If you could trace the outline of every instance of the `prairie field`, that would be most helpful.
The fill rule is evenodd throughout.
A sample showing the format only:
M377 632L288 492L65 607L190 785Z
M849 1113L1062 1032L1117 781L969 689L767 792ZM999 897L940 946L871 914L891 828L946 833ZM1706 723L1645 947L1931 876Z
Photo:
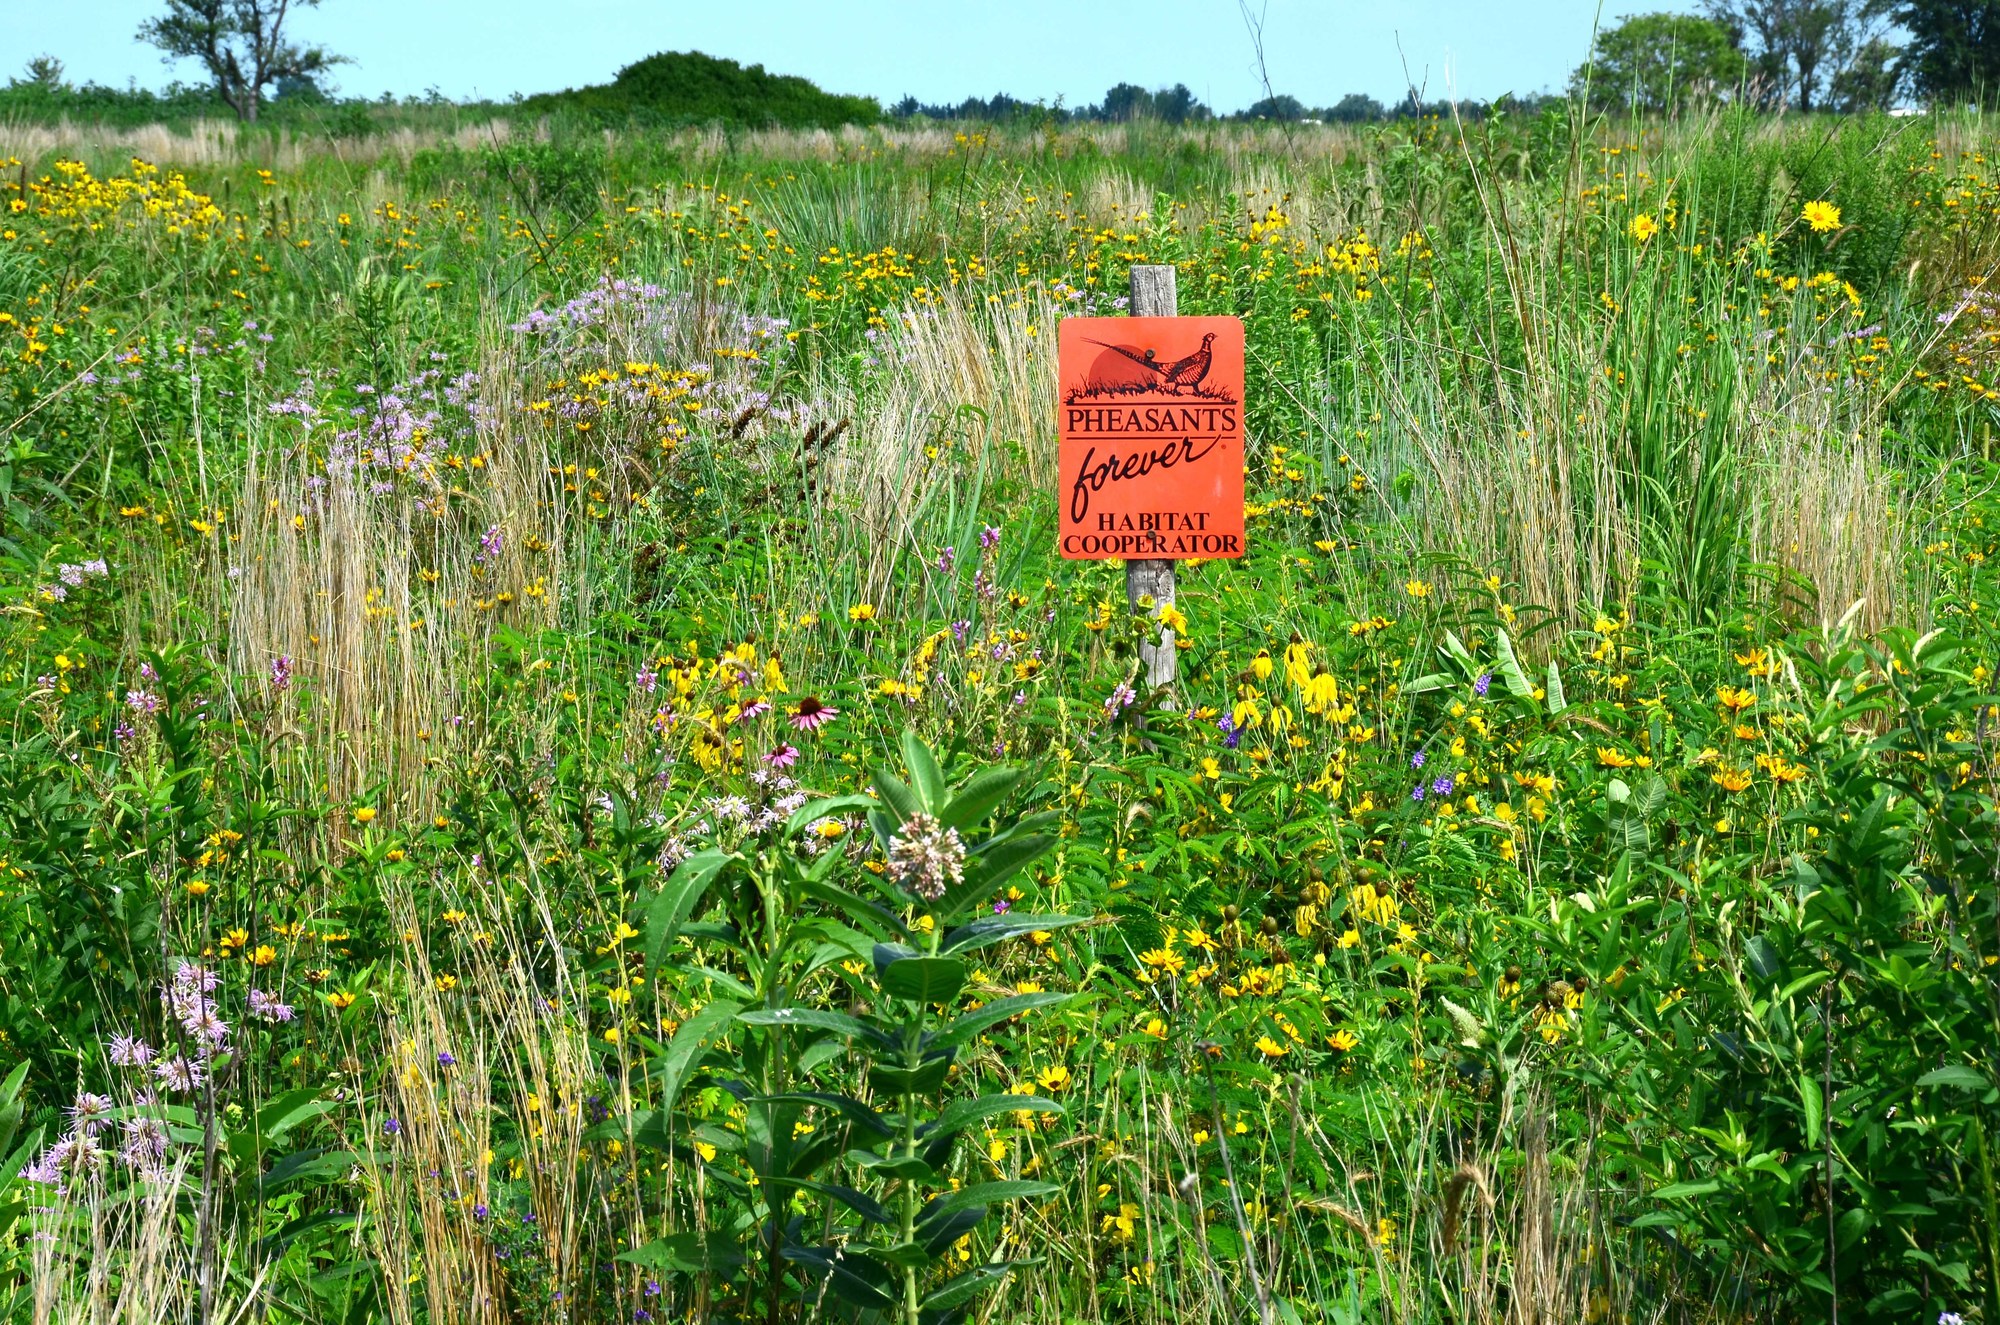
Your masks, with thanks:
M1978 115L1588 117L1561 104L1536 114L1369 124L598 132L547 119L440 120L338 139L284 128L0 124L0 1266L7 1320L86 1322L1265 1322L2000 1322L2000 462L2000 132ZM1125 312L1134 265L1173 266L1182 314L1240 316L1247 332L1246 556L1179 563L1173 600L1128 597L1120 564L1057 555L1055 335L1064 317ZM1152 687L1138 651L1167 629L1179 675Z

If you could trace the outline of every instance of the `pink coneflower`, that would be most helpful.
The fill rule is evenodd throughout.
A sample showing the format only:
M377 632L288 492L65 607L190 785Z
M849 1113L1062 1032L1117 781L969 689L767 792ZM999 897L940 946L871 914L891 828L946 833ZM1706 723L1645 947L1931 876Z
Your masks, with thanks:
M736 723L748 722L772 711L772 706L767 700L760 698L742 702L732 721Z
M787 769L794 765L800 756L800 752L794 745L786 744L764 755L765 762L776 768Z
M810 695L803 698L789 716L794 729L807 732L815 732L838 716L840 710Z

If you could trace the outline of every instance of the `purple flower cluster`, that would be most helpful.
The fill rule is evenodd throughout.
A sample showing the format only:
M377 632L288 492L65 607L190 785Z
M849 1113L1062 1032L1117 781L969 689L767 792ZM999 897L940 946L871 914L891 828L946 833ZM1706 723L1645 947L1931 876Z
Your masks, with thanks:
M183 962L160 992L163 1013L183 1032L184 1046L164 1055L144 1040L126 1033L113 1034L104 1046L109 1064L132 1073L136 1079L130 1104L122 1108L112 1095L80 1092L67 1112L69 1131L19 1172L21 1177L65 1193L87 1185L105 1174L114 1158L142 1177L160 1174L173 1143L163 1122L156 1114L160 1092L189 1095L208 1081L212 1057L228 1047L232 1031L220 1015L214 994L221 981L216 973L197 964ZM295 1009L260 990L249 992L250 1015L269 1022L291 1021ZM116 1126L120 1144L114 1153L99 1141Z

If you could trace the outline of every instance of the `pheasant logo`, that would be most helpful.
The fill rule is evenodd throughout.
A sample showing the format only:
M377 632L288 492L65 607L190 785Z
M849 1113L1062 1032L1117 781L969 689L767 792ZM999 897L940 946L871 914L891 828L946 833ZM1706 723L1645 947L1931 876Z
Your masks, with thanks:
M1084 341L1099 351L1086 366L1080 382L1072 382L1063 399L1069 405L1092 399L1143 396L1163 396L1225 404L1239 404L1239 396L1211 376L1215 361L1215 332L1205 332L1192 352L1176 355L1165 353L1159 345L1134 344L1084 337Z

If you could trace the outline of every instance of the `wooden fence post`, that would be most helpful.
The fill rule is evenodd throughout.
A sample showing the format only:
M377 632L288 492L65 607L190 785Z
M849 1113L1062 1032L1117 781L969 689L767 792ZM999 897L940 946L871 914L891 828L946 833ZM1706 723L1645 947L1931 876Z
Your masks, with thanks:
M1176 269L1170 265L1149 265L1130 268L1130 296L1128 314L1137 317L1177 317ZM1142 596L1150 595L1155 616L1160 606L1175 601L1175 567L1172 559L1129 559L1125 562L1128 603L1136 608ZM1177 675L1177 651L1174 632L1163 624L1155 641L1141 643L1139 652L1149 688L1173 685Z

